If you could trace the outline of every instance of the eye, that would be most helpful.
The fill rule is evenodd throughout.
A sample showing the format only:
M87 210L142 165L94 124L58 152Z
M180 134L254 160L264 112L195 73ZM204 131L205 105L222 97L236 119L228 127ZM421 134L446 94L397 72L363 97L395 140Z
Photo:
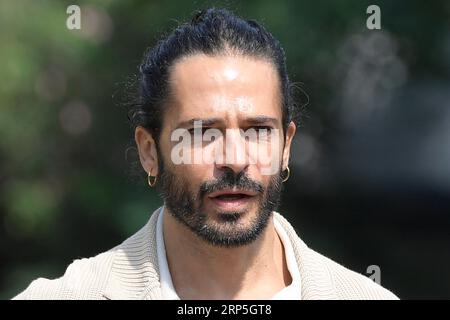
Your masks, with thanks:
M258 133L261 132L267 132L267 134L270 134L272 129L273 129L272 127L268 126L255 126L251 128L255 129Z
M271 135L274 128L270 126L254 126L247 128L247 129L244 133L246 141L252 141L256 142L261 139L268 139ZM256 133L256 136L251 135L252 131Z
M189 130L188 128L188 133L189 131L190 135L194 135L196 129L197 129L197 131L198 133L198 129L200 129L200 128L190 128ZM207 131L205 130L211 129L208 127L201 127L202 135Z

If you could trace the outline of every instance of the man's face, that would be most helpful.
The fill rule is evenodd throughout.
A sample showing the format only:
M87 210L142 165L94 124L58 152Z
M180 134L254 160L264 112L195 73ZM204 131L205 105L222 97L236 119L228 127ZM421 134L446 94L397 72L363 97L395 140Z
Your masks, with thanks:
M209 56L198 54L179 60L172 68L170 78L171 98L165 110L159 143L159 177L166 206L177 219L196 234L211 244L223 246L236 246L248 244L257 238L265 228L272 212L278 205L282 183L281 172L287 165L291 139L295 132L295 126L292 122L285 134L282 129L282 117L279 81L274 65L262 59L239 56ZM180 145L179 137L175 140L173 134L176 130L187 133L182 151L173 152L175 147ZM193 142L197 138L202 139L204 133L212 129L219 134L214 138ZM202 128L194 131L194 120L202 120ZM191 161L179 162L179 156L191 155ZM244 137L243 132L262 133L258 136ZM275 170L267 171L268 164L275 166ZM203 156L195 158L195 152Z

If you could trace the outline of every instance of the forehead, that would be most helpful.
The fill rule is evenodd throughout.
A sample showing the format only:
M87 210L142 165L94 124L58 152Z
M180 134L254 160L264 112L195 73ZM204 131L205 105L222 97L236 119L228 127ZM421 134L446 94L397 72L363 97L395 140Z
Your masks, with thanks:
M281 119L279 79L273 64L266 60L251 57L226 55L222 56L209 56L202 54L197 54L180 59L172 68L170 76L171 99L174 106L168 109L168 119L174 122L191 118L218 117L226 119L240 119L253 116L266 116Z

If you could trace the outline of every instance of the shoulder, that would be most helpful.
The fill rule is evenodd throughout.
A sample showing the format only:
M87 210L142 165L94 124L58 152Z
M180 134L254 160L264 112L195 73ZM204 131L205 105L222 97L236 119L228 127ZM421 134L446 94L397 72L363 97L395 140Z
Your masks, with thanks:
M103 290L106 285L115 251L113 250L102 253L94 257L74 260L67 268L63 276L56 279L39 278L35 280L22 292L12 299L25 300L29 300L40 299L44 300L51 299L103 299L102 294Z
M302 241L293 227L281 214L275 212L275 217L281 224L290 238L299 268L301 277L302 287L302 297L305 299L331 299L348 300L352 299L359 300L385 300L398 299L398 297L388 290L379 285L364 275L355 272L313 250Z
M384 288L367 277L366 276L353 271L334 261L315 251L309 248L310 254L311 257L325 267L326 270L329 275L334 291L338 299L347 300L398 300L399 298L390 291Z
M146 225L119 245L94 257L74 260L67 268L63 276L53 280L41 278L35 280L21 293L12 299L60 299L65 300L74 299L91 300L116 298L121 299L132 299L143 296L146 292L146 286L153 288L158 288L158 273L156 253L156 222L159 214L152 214ZM158 209L153 213L157 213Z

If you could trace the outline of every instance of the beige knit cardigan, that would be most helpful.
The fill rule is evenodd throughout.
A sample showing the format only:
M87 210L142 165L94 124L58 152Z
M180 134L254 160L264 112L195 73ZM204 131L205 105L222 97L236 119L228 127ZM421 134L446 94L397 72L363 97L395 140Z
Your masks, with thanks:
M154 212L145 226L117 247L91 258L79 259L70 264L62 277L52 280L41 278L34 280L25 290L13 299L162 299L156 246L156 223L162 207ZM356 273L344 267L309 248L298 236L288 221L278 213L274 211L274 217L285 230L291 242L299 268L301 280L301 297L306 300L311 299L398 299L395 295L361 274Z

